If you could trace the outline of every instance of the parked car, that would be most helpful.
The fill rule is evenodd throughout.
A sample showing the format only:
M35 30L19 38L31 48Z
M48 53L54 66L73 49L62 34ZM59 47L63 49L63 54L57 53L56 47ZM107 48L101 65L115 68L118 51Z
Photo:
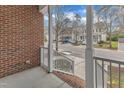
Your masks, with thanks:
M66 37L63 39L63 43L70 43L70 38L68 37Z

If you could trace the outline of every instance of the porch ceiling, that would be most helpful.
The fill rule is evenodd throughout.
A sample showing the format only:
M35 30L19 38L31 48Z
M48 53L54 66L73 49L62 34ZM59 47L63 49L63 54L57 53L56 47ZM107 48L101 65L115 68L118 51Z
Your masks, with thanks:
M40 11L43 15L44 14L48 12L48 8L47 5L39 5L39 13Z

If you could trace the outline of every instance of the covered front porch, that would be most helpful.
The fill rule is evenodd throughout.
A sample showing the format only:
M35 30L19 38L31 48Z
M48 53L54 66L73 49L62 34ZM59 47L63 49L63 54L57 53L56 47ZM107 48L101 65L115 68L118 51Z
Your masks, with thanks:
M56 88L85 87L89 88L106 87L113 87L113 81L112 79L113 71L116 70L116 72L117 80L118 81L116 87L122 87L121 80L122 80L121 77L123 70L123 64L124 66L123 60L112 59L114 58L109 59L99 56L95 56L94 54L92 34L93 26L93 10L92 6L88 5L86 8L87 15L86 18L86 44L84 62L84 66L82 67L81 65L80 70L81 71L82 71L84 77L81 81L76 75L75 73L76 68L79 72L79 67L77 66L78 67L74 66L77 65L74 63L81 60L75 59L75 61L73 57L69 58L58 51L55 51L53 48L53 34L52 11L52 7L54 6L39 6L39 11L43 13L46 11L48 12L48 38L48 47L41 46L38 46L38 56L37 56L40 60L40 66L12 75L0 79L0 87L14 87L29 88L33 87L32 88L38 87L37 88L43 87L50 88ZM30 64L30 60L28 60L27 59L26 64ZM80 76L81 73L77 74Z
M40 67L34 67L36 68L29 69L25 71L14 74L0 79L0 88L71 88L71 86L67 84L67 83L63 81L52 73L49 74L46 72Z

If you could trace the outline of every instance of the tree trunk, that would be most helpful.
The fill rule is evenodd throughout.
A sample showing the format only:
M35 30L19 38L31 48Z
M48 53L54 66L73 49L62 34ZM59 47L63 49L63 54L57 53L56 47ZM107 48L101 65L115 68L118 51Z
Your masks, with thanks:
M112 47L111 40L112 42L111 37L111 33L110 31L109 40L109 46L111 50Z
M58 51L58 32L56 30L56 51Z
M78 44L78 33L76 28L76 34L75 32L76 36L76 42L74 43Z
M62 36L61 39L63 45L64 43L64 34L63 36L64 31L61 36Z
M78 43L77 38L77 32L76 35L76 45Z
M112 44L111 41L112 41L111 38L112 37L111 33L112 35L111 30L111 22L110 24L110 28L109 39L109 46L111 50L112 46Z

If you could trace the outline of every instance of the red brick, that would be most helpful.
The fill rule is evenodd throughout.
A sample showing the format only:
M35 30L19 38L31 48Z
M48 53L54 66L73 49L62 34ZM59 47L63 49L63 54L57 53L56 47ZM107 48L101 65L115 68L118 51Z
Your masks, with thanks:
M2 5L4 6L0 6L0 77L3 77L14 73L19 72L32 67L38 66L40 63L39 49L43 44L43 15L39 12L38 7L39 6L29 6L31 5L25 6L6 6ZM26 64L26 60L30 60L31 63L30 64Z

